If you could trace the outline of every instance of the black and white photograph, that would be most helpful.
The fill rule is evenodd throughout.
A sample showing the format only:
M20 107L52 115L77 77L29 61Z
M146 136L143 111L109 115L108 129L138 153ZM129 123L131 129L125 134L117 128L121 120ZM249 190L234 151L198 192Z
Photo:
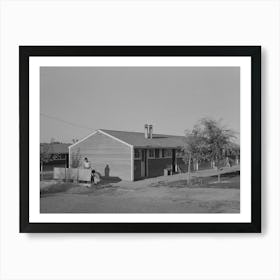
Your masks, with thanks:
M97 230L112 231L125 231L124 226L137 225L132 231L169 231L177 231L176 227L169 227L170 223L176 224L180 227L188 226L190 231L214 230L233 231L245 231L245 226L252 225L251 231L259 230L259 207L258 181L251 175L260 165L252 166L251 159L255 158L254 163L259 164L259 128L256 122L251 127L251 111L258 118L258 68L260 47L77 47L24 47L20 49L22 56L21 89L29 94L29 114L26 115L25 99L21 99L23 116L29 120L21 123L21 133L25 134L24 124L29 128L29 175L29 187L22 190L21 211L24 218L28 212L28 222L54 225L77 224L74 230L83 231ZM28 67L29 84L25 84L24 67ZM22 140L22 161L27 160L25 146ZM96 229L98 223L111 228ZM29 60L26 64L26 53Z
M240 67L40 67L40 213L47 213L240 213Z

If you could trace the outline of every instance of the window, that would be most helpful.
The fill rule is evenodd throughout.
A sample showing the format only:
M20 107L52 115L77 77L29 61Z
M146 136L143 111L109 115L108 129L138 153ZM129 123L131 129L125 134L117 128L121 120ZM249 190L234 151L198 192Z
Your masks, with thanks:
M170 149L166 149L165 152L165 157L170 157L168 158L172 157L172 150Z
M150 149L149 152L149 158L154 158L155 156L155 150L154 149Z
M139 149L135 149L134 152L134 157L135 159L139 159L140 157L140 150Z
M60 158L61 160L65 160L66 158L66 154L60 154Z
M155 158L159 158L160 156L160 149L155 149Z
M164 158L171 158L172 156L172 150L170 149L162 149L161 157Z

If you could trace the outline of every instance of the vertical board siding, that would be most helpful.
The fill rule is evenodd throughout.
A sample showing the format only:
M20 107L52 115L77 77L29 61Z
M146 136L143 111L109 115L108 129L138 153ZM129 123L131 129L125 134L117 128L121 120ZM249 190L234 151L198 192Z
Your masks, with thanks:
M81 142L71 147L70 148L70 157L69 161L70 163L70 167L72 167L72 158L75 153L78 153L80 158L80 166L82 166L83 160L86 156L91 163L91 167L101 174L103 176L108 175L108 171L110 177L117 177L123 180L131 180L131 148L127 145L120 142L110 137L99 132L98 132Z
M164 169L172 166L172 158L160 158L158 159L148 159L148 178L156 177L165 175L164 174ZM134 176L135 180L140 179L141 179L141 160L134 160Z
M134 179L136 180L141 178L141 160L134 160Z
M148 162L148 169L149 169L148 173L148 177L152 177L163 176L164 174L164 169L170 167L171 167L172 161L172 159L170 158L162 158L158 159L149 159Z

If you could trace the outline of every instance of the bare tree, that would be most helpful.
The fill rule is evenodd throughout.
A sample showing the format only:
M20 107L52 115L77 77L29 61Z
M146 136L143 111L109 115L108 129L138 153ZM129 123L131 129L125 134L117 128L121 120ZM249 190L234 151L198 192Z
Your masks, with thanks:
M40 149L40 164L41 180L43 180L44 168L45 164L49 163L50 162L59 158L59 153L54 153L53 149L51 147L52 143L48 143L44 144L41 144Z
M208 160L215 163L216 168L217 166L218 178L218 182L220 182L220 170L223 165L223 161L227 152L231 150L233 146L232 139L235 138L233 131L220 124L220 122L211 119L203 118L193 127L192 131L186 131L186 144L183 148L185 155L185 162L188 162L188 167L189 181L190 183L190 164L193 159L199 161L204 160Z
M76 152L71 153L71 167L74 168L78 168L80 165L82 157L80 153L80 149L78 148L76 151Z
M50 161L51 159L51 157L50 148L48 144L42 144L40 147L40 168L41 180L43 180L43 177L44 165Z
M186 137L185 141L185 145L182 150L183 150L184 154L183 161L187 164L188 170L188 184L190 184L191 180L191 166L192 162L196 161L198 162L205 158L206 153L205 140L202 135L200 129L197 128L199 127L194 127L192 131L186 130L185 133Z

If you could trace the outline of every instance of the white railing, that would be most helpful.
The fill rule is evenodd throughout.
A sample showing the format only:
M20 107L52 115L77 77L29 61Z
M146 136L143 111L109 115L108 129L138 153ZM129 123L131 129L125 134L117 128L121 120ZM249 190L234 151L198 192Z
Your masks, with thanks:
M90 169L72 168L61 168L55 167L54 170L53 178L56 180L75 181L83 181L90 182L91 180L91 171Z

